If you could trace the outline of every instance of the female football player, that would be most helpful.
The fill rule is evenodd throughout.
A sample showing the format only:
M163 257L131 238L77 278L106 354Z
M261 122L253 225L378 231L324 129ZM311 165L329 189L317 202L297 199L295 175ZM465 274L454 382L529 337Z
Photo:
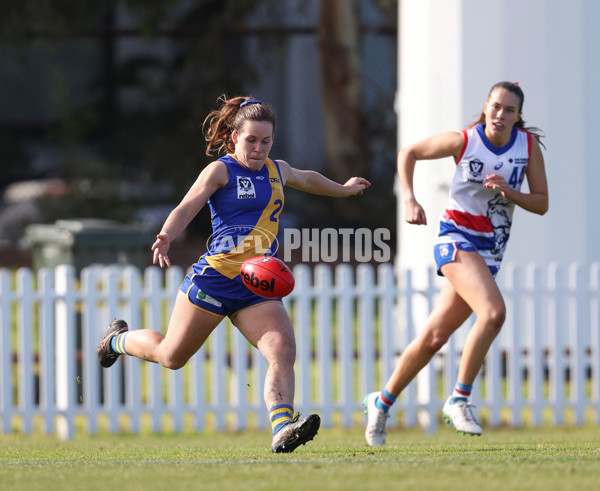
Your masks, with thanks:
M315 437L320 425L320 418L315 413L301 419L293 415L295 340L291 321L281 299L268 299L251 292L240 280L240 267L245 259L259 255L275 254L279 220L284 204L284 185L310 193L335 197L346 197L360 194L371 185L365 178L353 177L344 184L339 184L314 171L296 169L283 160L271 160L269 156L275 133L275 112L267 105L250 97L235 97L228 99L221 95L219 108L209 114L204 123L208 156L217 153L222 156L204 168L178 206L171 212L152 246L154 263L164 267L170 267L169 249L172 242L207 203L211 212L213 233L209 251L201 257L180 287L166 335L150 329L130 330L124 320L114 320L98 347L99 362L104 367L110 367L122 353L157 363L172 370L182 368L226 315L252 345L258 348L269 364L264 386L264 397L273 431L272 452L290 452Z
M423 328L402 354L394 371L382 390L367 395L364 401L368 418L365 435L369 445L384 445L386 437L385 428L389 409L401 392L474 311L476 320L466 339L453 392L443 406L443 417L460 433L480 435L482 430L473 413L469 400L474 381L483 364L488 349L502 327L505 317L505 304L495 280L508 239L515 205L542 216L548 209L548 189L538 129L526 127L522 117L524 95L517 83L499 82L492 87L478 121L463 132L447 132L424 140L401 150L398 156L397 167L405 209L405 220L411 224L427 224L426 214L413 193L413 175L417 161L453 157L456 167L450 190L450 202L439 222L439 233L434 246L434 255L439 274L446 278L438 299ZM526 176L530 192L521 192L520 187Z

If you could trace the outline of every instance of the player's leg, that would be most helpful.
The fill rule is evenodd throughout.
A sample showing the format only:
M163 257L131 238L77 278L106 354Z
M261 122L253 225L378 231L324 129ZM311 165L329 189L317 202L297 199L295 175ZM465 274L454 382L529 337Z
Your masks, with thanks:
M443 273L453 285L457 292L473 310L476 316L475 322L468 334L464 345L456 384L453 393L446 402L443 409L443 414L447 421L452 423L457 431L474 435L481 435L481 428L473 414L469 399L473 383L483 364L487 353L491 344L498 334L504 322L506 311L505 305L500 291L486 263L478 253L467 251L459 251L455 262L444 265Z
M295 338L291 321L283 305L278 302L266 302L246 308L235 313L231 318L234 324L252 345L258 348L269 364L267 371L264 389L264 397L267 407L279 404L293 404L295 379L293 366L295 361L296 351Z
M397 397L401 392L429 362L436 353L445 345L449 338L467 319L472 312L470 308L458 294L451 283L445 281L433 310L428 317L424 326L402 354L394 371L388 380L385 387L389 393Z
M294 388L295 384L294 367L296 348L294 332L288 313L280 302L265 302L240 310L231 316L232 321L253 346L258 348L269 364L264 385L264 399L268 409L273 431L272 451L277 452L290 452L313 438L319 429L320 419L316 413L302 419L294 419L293 410Z
M445 344L452 333L461 326L471 313L471 309L457 293L450 282L445 282L434 308L428 317L425 325L402 353L394 370L381 392L375 392L368 394L363 402L368 418L365 436L369 445L384 445L386 438L386 424L389 410L401 392L429 362L435 354Z
M219 324L223 317L203 310L190 303L185 293L179 290L166 334L150 329L138 329L129 331L124 321L119 320L114 322L98 348L100 362L104 367L112 365L120 354L126 354L159 364L170 369L178 369L184 366L191 356L201 347L215 327ZM115 325L120 328L121 332L111 333Z

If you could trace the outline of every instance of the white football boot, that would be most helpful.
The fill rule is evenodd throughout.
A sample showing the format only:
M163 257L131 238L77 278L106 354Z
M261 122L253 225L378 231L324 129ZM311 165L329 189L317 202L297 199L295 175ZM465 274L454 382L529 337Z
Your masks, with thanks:
M442 413L445 421L456 429L456 431L465 434L481 436L482 430L472 411L473 405L467 400L463 401L459 401L454 404L450 404L451 397L449 397L443 407Z
M363 404L365 407L365 412L367 415L367 424L365 432L366 442L371 446L381 446L385 444L386 440L386 425L389 414L376 407L375 402L380 392L373 392L364 397Z

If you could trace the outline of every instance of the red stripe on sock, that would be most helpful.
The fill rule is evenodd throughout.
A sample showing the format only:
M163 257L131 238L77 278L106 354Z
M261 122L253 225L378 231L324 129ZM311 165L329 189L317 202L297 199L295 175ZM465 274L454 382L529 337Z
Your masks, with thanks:
M455 387L454 390L462 395L467 396L468 396L472 393L469 391L470 392L463 391Z
M379 397L383 403L387 405L388 406L392 406L393 404L394 403L388 400L387 400L383 394L384 393L380 393Z

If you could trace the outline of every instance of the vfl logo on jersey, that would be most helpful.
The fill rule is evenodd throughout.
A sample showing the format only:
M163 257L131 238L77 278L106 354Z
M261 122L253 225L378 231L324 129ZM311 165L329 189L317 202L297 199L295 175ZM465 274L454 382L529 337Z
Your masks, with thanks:
M250 178L243 176L237 176L237 195L238 199L251 199L256 197L256 194L253 182Z
M483 184L482 175L484 164L483 162L477 159L473 160L469 161L469 173L470 177L467 180L468 182L476 184Z
M473 178L477 178L481 176L483 170L484 164L480 160L476 159L469 161L469 167L470 173Z

